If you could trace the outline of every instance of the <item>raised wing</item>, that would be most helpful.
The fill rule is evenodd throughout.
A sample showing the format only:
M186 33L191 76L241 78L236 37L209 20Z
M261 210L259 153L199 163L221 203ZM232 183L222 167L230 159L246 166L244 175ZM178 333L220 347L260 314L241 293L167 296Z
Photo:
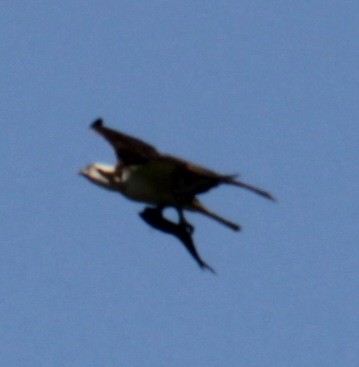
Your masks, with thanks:
M102 119L96 119L91 126L92 130L93 129L107 140L111 144L114 149L116 153L117 158L122 161L125 165L134 164L142 164L154 159L160 155L156 149L152 146L138 139L128 135L119 132L109 128L105 127Z

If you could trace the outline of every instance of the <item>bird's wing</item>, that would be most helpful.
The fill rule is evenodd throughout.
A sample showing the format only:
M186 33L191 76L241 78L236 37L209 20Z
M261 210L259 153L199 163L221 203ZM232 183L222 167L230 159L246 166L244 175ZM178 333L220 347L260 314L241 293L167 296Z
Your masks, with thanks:
M183 244L191 255L202 269L206 269L216 274L215 270L204 261L200 256L197 250L193 241L192 236L184 226L180 224L174 223L164 218L160 209L147 207L144 211L140 213L141 218L148 224L157 229L165 233L171 234L178 238Z
M122 161L125 165L132 164L140 164L145 163L152 159L159 156L160 154L154 147L138 139L128 135L121 133L109 128L105 127L102 119L97 119L91 126L92 130L93 129L107 140L111 144L114 149L116 153L117 158Z
M260 188L237 179L237 175L224 175L203 167L172 156L163 154L156 159L165 161L173 165L172 191L177 196L180 201L192 198L199 194L203 193L221 184L227 184L237 186L253 192L272 201L276 201L276 198L268 192Z
M172 184L172 192L181 200L186 198L190 199L198 194L203 193L217 186L222 183L225 183L234 176L221 175L211 170L175 157L168 155L162 155L156 160L165 161L173 165Z

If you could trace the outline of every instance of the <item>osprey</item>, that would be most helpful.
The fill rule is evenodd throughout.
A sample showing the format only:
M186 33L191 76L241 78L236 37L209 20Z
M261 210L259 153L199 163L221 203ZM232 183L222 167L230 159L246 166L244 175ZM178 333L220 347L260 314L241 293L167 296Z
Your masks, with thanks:
M235 175L224 175L167 154L160 153L156 148L146 142L104 126L102 119L98 119L90 126L111 144L115 151L118 161L116 165L112 166L96 163L92 164L81 170L79 173L95 184L109 190L119 192L129 199L148 204L156 207L157 213L146 211L141 215L146 222L165 232L170 232L183 241L182 229L192 235L194 227L184 218L184 210L201 213L236 231L242 229L239 225L215 213L207 208L198 200L197 195L204 193L213 188L223 184L235 186L249 190L270 200L276 200L270 193L237 179ZM159 215L165 207L172 207L176 209L179 215L178 231L174 229L169 229L168 221L161 221ZM197 260L201 267L212 269L201 260Z

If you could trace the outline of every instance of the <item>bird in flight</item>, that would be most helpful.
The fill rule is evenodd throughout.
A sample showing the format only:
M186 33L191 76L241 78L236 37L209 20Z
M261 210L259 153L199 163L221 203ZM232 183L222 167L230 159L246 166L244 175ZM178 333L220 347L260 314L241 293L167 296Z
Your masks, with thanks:
M116 165L111 166L98 163L94 163L81 170L80 174L96 185L120 193L129 199L154 206L146 208L140 215L145 222L157 229L174 235L182 242L201 268L205 268L214 272L212 268L201 259L196 250L192 238L194 228L192 224L188 222L184 215L185 210L200 213L222 224L235 231L240 231L241 226L225 218L205 207L196 196L222 184L244 188L270 200L276 199L268 192L237 179L235 175L224 175L176 157L159 152L155 147L139 139L114 130L105 126L102 119L97 119L90 127L110 143L115 151L118 161ZM164 218L162 212L165 207L174 207L179 215L179 223L174 223Z

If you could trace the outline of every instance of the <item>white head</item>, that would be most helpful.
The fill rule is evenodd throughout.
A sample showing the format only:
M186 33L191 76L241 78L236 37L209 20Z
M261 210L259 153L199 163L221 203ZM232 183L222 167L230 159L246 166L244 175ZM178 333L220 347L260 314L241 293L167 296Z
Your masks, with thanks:
M94 163L80 170L79 174L83 176L93 183L99 186L106 188L110 190L119 190L117 179L116 181L115 166L110 166L103 164L98 163Z

